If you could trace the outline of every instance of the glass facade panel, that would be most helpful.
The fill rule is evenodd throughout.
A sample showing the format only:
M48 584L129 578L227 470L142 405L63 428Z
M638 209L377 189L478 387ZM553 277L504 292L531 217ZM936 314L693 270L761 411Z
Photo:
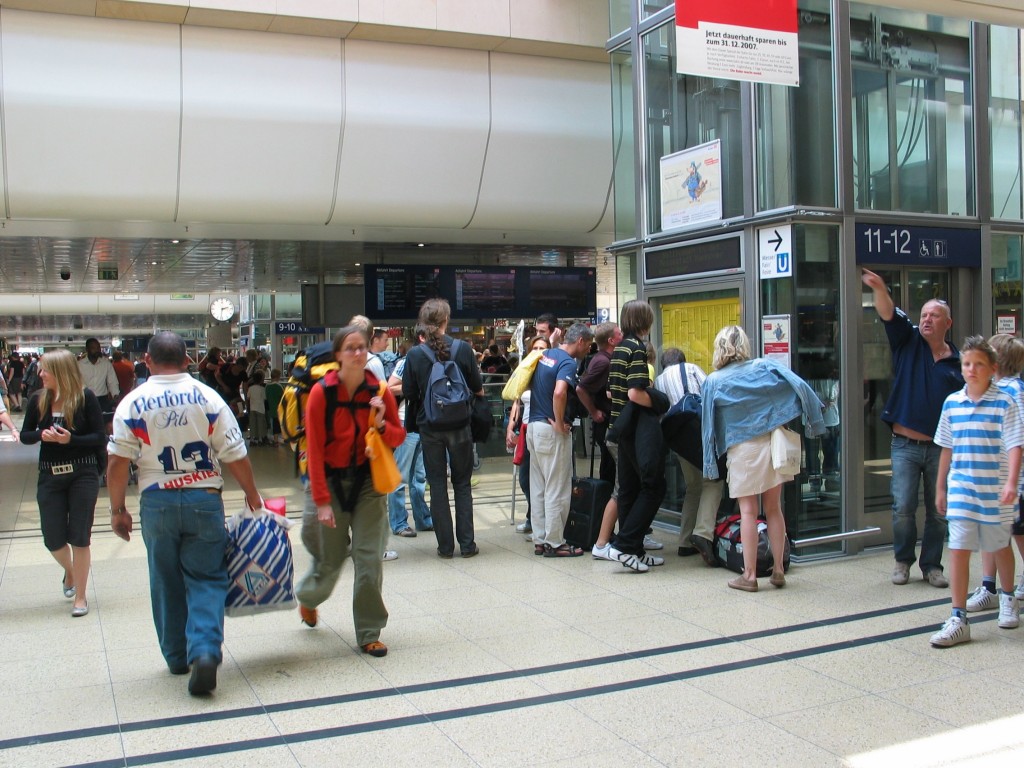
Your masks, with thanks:
M828 4L819 0L800 3L799 26L800 86L760 85L756 86L757 198L758 210L768 210L798 204L825 207L836 206L836 177L834 105L831 47L831 20Z
M275 308L276 318L281 319L294 319L301 318L302 314L301 309L301 293L277 293L275 296Z
M974 175L969 23L916 13L892 11L872 6L851 5L851 24L853 141L855 201L857 208L973 216L976 211L973 181Z
M789 315L790 321L792 370L811 385L826 406L827 433L819 438L803 439L804 456L800 474L794 482L785 485L783 506L790 535L796 540L838 533L843 530L840 483L842 426L839 421L840 382L842 377L842 360L840 356L841 325L838 310L840 304L839 229L833 226L794 225L792 230L793 248L796 258L794 279L762 280L762 315ZM809 555L839 551L843 544L835 542L815 547L801 548L800 555Z
M611 53L613 136L614 206L615 237L617 241L633 239L640 234L636 230L636 183L633 60L631 49L627 46Z
M1024 218L1021 177L1024 166L1024 141L1022 115L1024 104L1021 71L1024 55L1021 30L1001 27L992 27L990 39L990 82L991 94L989 111L991 124L993 218L1019 220Z
M674 0L643 0L641 7L641 13L642 19L652 15L665 8L674 5Z
M652 30L643 37L644 73L646 99L648 232L661 232L661 188L659 176L660 160L664 156L717 139L721 139L722 206L724 219L742 214L743 176L740 103L740 84L735 81L680 75L675 72L675 30L673 22Z
M992 243L993 329L997 332L1007 332L1019 336L1022 332L1021 318L1022 314L1022 242L1023 238L1018 235L1009 235L993 234Z
M611 37L627 30L631 27L632 20L631 15L631 7L637 0L609 0L609 36Z

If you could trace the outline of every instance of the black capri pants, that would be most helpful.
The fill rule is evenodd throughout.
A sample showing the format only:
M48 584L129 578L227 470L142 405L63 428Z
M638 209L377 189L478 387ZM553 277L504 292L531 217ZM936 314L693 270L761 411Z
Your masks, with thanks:
M49 551L57 551L69 544L75 547L86 547L90 545L95 509L99 488L97 465L94 461L90 463L73 463L69 465L73 470L65 474L53 474L51 467L40 464L37 488L37 502L39 507L41 528L44 544Z

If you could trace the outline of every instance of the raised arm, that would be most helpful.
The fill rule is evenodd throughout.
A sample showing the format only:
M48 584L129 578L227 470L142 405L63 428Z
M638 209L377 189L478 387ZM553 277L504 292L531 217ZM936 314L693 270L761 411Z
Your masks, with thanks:
M882 320L886 322L890 321L895 313L895 304L883 279L877 274L866 269L862 268L862 283L872 290L874 307Z

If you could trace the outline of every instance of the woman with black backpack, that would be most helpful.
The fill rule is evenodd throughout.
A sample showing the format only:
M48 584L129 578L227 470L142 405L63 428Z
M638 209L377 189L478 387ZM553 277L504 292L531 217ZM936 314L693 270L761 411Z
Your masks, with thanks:
M482 376L472 346L446 335L451 308L445 299L428 299L420 309L418 321L425 331L425 342L409 350L402 382L402 394L409 402L406 413L406 429L420 434L427 480L430 487L430 509L440 558L452 559L457 538L462 558L472 557L480 551L475 542L471 480L473 465L473 445L470 424L470 408L473 394L483 396ZM456 507L454 532L448 496L447 472L449 465Z

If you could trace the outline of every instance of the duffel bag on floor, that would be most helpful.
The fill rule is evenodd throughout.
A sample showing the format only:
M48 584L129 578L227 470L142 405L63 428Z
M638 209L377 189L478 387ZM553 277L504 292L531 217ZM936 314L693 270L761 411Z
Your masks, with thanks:
M737 573L744 573L743 548L740 532L740 515L736 514L725 518L716 525L715 532L714 550L716 557L721 565ZM767 523L762 519L758 519L758 551L756 573L758 577L765 577L770 575L775 564L767 531ZM785 569L789 570L791 550L789 540L787 536L783 561Z

